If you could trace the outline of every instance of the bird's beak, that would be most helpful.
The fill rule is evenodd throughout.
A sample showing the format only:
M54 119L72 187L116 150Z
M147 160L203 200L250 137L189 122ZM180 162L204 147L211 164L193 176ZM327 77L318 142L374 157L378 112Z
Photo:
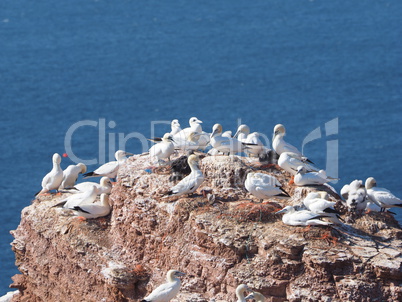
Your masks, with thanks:
M274 213L275 214L279 214L284 212L285 210L286 209L281 209L283 210L280 210Z
M200 120L197 120L198 123L204 123Z
M125 155L128 156L133 156L134 154L129 152L125 152Z
M187 274L182 272L177 272L176 275L179 276L184 276Z
M217 132L217 130L215 130L211 133L210 138L212 138Z
M239 131L237 131L233 137L233 138L237 138L237 137L239 133Z

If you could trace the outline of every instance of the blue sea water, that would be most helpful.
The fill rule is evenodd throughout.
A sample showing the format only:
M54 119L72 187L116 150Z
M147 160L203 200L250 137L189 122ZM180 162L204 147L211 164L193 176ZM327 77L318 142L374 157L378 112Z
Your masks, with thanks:
M0 183L2 210L0 214L0 296L7 291L11 276L17 273L10 244L13 239L9 232L17 227L22 209L30 204L34 193L39 190L42 178L51 168L51 154L66 152L65 137L71 127L82 121L91 122L92 126L82 126L73 133L71 149L81 159L103 158L103 154L113 154L123 137L161 135L170 129L164 122L177 118L184 127L191 115L203 120L204 130L209 131L217 121L227 130L235 131L240 122L248 124L252 130L264 133L270 138L275 124L282 123L287 129L286 140L301 148L304 139L314 130L321 135L304 146L304 152L321 167L326 167L327 158L331 159L331 170L338 169L340 180L334 187L339 190L345 182L375 176L379 186L386 187L401 197L402 105L402 2L395 0L327 1L280 0L230 1L120 1L21 1L2 0L0 4L0 34L3 40L0 47L1 165L3 179ZM125 143L126 151L140 153L145 147L139 139L133 138ZM72 163L71 158L63 158L62 168ZM398 211L398 218L402 223L402 212Z

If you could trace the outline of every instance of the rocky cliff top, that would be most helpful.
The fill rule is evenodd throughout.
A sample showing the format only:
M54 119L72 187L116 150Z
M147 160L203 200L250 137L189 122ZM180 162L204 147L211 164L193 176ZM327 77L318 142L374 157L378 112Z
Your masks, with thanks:
M22 211L20 226L12 233L15 238L12 245L20 275L14 275L12 287L19 289L20 294L14 296L13 301L138 301L165 280L165 274L170 269L177 269L187 274L182 280L181 292L174 301L235 301L235 289L239 283L245 283L251 288L264 294L268 301L402 301L402 231L391 214L372 212L360 217L342 216L347 222L339 226L306 228L289 226L282 223L281 216L273 214L286 205L299 203L309 191L326 190L337 204L337 208L343 211L339 196L328 187L297 187L288 185L291 176L280 169L263 167L256 160L235 156L209 156L202 159L200 164L206 180L192 197L165 197L165 193L175 184L169 181L170 171L168 166L152 167L148 156L133 156L120 168L118 182L114 185L110 198L113 203L111 215L102 218L83 221L52 207L64 196L41 196ZM272 198L260 204L245 191L244 180L249 171L259 171L276 176L292 197L287 200Z

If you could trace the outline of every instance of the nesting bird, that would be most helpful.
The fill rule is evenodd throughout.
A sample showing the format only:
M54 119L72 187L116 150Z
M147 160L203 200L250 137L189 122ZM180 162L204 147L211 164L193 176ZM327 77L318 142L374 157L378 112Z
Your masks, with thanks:
M278 164L281 168L290 173L293 175L296 175L298 166L302 166L305 167L308 172L315 172L319 170L313 166L307 162L307 161L302 158L299 157L298 154L291 152L284 152L282 153L281 153L278 160Z
M79 173L80 174L84 174L87 170L87 169L86 165L82 163L78 163L77 165L69 165L63 172L63 180L59 188L60 189L64 189L73 188L78 178Z
M192 172L184 178L170 190L167 194L169 196L177 196L187 194L191 194L197 190L204 180L203 172L199 168L199 156L193 154L188 157L188 164Z
M374 202L381 207L381 211L386 211L384 210L393 207L402 207L402 201L401 199L397 197L388 190L384 188L377 187L377 185L376 180L372 177L368 177L365 183L365 189L366 187L368 197Z
M111 211L111 206L109 202L109 195L104 193L100 195L100 202L80 204L72 207L68 208L72 210L76 216L80 216L89 219L97 218L107 216Z
M151 156L155 157L158 159L158 163L159 162L164 159L168 159L170 162L170 157L174 152L175 147L174 146L173 142L173 138L169 133L165 133L163 137L162 136L162 141L152 146L149 150L150 157Z
M366 210L368 200L367 196L367 192L365 187L363 184L362 180L355 180L348 184L343 186L341 190L341 195L346 201L346 206L348 207L348 211L353 212L362 213Z
M282 189L281 183L273 176L267 174L250 172L247 175L245 182L245 187L247 190L249 192L260 200L260 203L264 199L275 196L276 197L290 197L286 191Z
M60 165L61 161L61 156L57 153L55 153L52 157L52 162L53 166L51 171L45 175L42 181L42 190L35 194L35 196L39 194L47 193L51 190L58 190L63 180L63 170L62 170Z
M331 218L331 215L317 214L307 210L301 210L297 211L293 206L287 206L281 210L276 212L276 214L285 213L282 217L282 220L284 224L295 226L321 225L329 225L333 222L323 221L319 218Z
M233 154L242 152L245 148L245 146L242 142L235 138L225 137L222 136L222 126L219 124L215 124L213 127L212 132L210 136L210 143L212 147L218 151L223 153L226 154Z
M97 188L95 184L91 186L90 186L88 190L82 193L71 195L61 201L52 207L64 206L62 207L64 208L72 208L79 205L85 204L89 204L93 203L96 199L97 195Z
M245 292L248 291L250 291L249 287L245 284L239 284L241 285L237 286L236 290L235 294L236 292L237 301L235 302L246 302L245 296Z
M300 166L297 168L297 172L294 178L294 183L298 186L319 185L321 185L337 179L330 177L327 176L325 171L321 170L317 172L308 172L308 171L305 166Z
M98 183L90 182L83 182L76 185L72 189L68 191L75 194L79 193L82 193L87 191L90 190L91 186L96 186L97 190L97 194L100 195L103 193L109 194L110 193L112 188L112 184L109 178L107 177L102 177L100 180L99 185Z
M84 178L95 177L100 177L104 176L110 178L115 179L117 175L120 164L121 165L125 162L126 158L126 156L134 154L130 153L120 150L119 150L115 152L115 157L116 161L111 161L107 163L104 164L95 170L95 171L84 174Z
M159 286L151 292L148 296L144 298L141 302L167 302L176 297L180 290L181 284L180 276L184 276L185 274L179 271L175 270L169 270L167 273L167 282Z

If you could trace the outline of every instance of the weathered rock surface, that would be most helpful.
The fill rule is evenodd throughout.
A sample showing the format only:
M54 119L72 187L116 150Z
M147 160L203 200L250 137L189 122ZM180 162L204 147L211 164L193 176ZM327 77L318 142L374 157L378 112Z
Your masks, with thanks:
M285 205L298 203L311 190L325 190L331 193L331 199L340 200L327 186L298 188L288 185L289 175L273 168L262 171L275 175L285 186L292 198L288 200L272 199L261 204L252 201L243 186L247 172L259 169L256 162L246 158L222 156L202 158L201 165L206 179L194 196L162 198L173 184L169 181L169 168L163 167L150 170L149 157L134 156L119 170L119 180L112 190L113 211L108 217L83 222L52 207L62 197L41 197L23 210L20 225L12 233L15 238L12 244L20 274L13 277L12 288L19 288L20 294L13 297L13 301L97 301L138 301L165 279L166 270L175 268L188 274L182 279L181 293L175 301L236 301L234 293L237 284L244 283L264 294L269 301L402 301L402 231L393 217L386 213L369 213L362 217L354 217L343 226L302 228L283 225L280 215L273 214Z

